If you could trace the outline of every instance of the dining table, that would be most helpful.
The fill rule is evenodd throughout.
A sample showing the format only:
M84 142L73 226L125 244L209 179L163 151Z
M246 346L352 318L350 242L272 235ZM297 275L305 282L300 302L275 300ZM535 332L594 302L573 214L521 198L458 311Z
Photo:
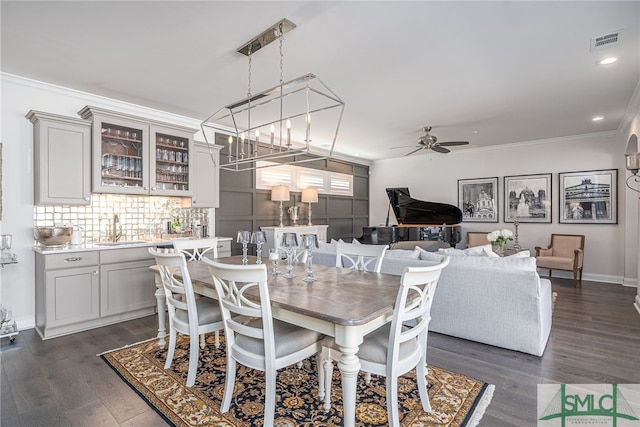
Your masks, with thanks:
M282 273L277 275L268 274L268 286L273 318L313 330L334 337L341 353L338 365L341 376L343 399L343 426L355 426L357 377L361 366L357 353L364 336L391 321L400 282L399 276L321 265L312 265L313 273L316 280L312 282L303 281L307 264L294 262L293 271L296 276L292 278L285 278ZM213 298L218 298L209 269L203 261L188 262L188 269L195 294ZM153 266L156 276L159 326L158 345L164 348L166 332L164 323L166 305L163 288L157 267ZM242 255L215 259L218 263L242 264ZM248 263L256 264L257 258L249 256ZM258 298L257 288L254 297Z

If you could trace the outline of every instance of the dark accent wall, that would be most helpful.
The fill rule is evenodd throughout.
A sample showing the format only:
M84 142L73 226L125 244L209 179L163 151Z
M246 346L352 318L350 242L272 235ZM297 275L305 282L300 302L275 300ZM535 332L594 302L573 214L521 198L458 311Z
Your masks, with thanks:
M271 190L255 189L255 170L237 172L220 170L220 206L215 212L216 235L221 236L233 237L232 254L241 254L241 245L234 243L238 230L258 230L262 226L274 226L279 224L279 203L270 201ZM325 224L329 226L327 231L328 239L348 239L361 236L363 228L369 225L369 166L333 159L320 159L303 163L299 166L353 175L353 196L343 196L319 194L318 203L312 204L312 224ZM292 225L286 209L293 205L299 206L300 225L305 225L307 221L308 203L301 203L301 192L291 192L291 200L283 203L285 225ZM228 154L227 147L227 135L216 134L216 143L224 148L220 152L221 163L225 162Z

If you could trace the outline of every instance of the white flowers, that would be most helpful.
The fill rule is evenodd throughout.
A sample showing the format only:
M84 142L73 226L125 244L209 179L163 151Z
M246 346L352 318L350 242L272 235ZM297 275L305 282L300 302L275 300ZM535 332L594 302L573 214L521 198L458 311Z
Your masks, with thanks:
M512 231L508 229L501 230L495 230L487 234L487 240L497 245L503 245L508 241L513 240L513 236L514 236Z

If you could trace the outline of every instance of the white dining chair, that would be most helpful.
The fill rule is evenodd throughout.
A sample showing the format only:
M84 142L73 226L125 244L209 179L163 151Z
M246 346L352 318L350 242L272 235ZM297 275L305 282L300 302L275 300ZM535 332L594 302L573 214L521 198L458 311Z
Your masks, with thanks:
M236 372L236 362L253 369L265 372L265 385L264 426L274 426L276 392L276 378L277 370L296 363L317 354L321 348L322 335L314 331L272 318L267 278L267 268L265 264L236 265L225 264L207 259L203 259L209 268L218 295L224 321L227 355L226 381L221 409L224 414L229 410L234 388ZM259 295L259 301L247 295L248 291L256 288Z
M198 239L184 238L172 239L171 242L176 252L184 253L187 262L191 262L199 260L206 255L210 255L217 259L218 255L218 239L214 237L210 238L204 238ZM214 344L217 349L220 345L219 336L219 331L215 330ZM206 343L206 339L205 334L202 334L200 338L200 347L204 350Z
M398 377L416 367L417 385L424 412L431 412L426 379L427 371L426 357L428 329L433 298L441 272L449 264L449 257L445 257L439 264L425 267L407 267L402 275L393 315L392 321L365 336L357 354L360 360L362 371L386 377L386 397L389 426L399 426L398 395ZM328 336L323 341L321 362L324 368L322 379L325 386L320 388L319 395L324 397L324 410L329 411L330 407L333 360L338 360L341 354L333 338ZM404 322L416 323L412 328L404 326Z
M194 385L196 376L199 354L199 348L198 341L201 334L217 331L224 328L223 318L219 304L216 300L205 297L195 298L191 280L187 267L186 259L182 253L162 253L153 248L149 248L149 253L154 256L156 261L166 297L167 308L169 316L169 346L164 369L170 369L173 360L178 332L189 336L189 365L186 386L190 387Z
M214 258L218 258L218 239L214 237L210 238L192 239L172 239L171 242L176 250L184 254L188 262L189 262L201 259L205 255L210 254Z
M336 267L341 267L355 269L362 271L367 271L379 273L381 268L383 258L387 249L387 245L379 245L359 244L347 243L339 241L337 244L336 257Z

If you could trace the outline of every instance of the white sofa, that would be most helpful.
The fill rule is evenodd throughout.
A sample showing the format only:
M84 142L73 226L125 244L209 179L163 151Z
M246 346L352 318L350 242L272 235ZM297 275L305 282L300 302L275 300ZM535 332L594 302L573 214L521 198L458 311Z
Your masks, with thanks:
M534 257L504 257L470 256L463 251L455 250L457 254L451 254L451 261L441 275L431 311L431 331L539 356L543 354L550 334L552 319L552 294L550 281L538 276ZM432 253L419 249L412 250L388 250L381 267L381 273L401 275L406 267L429 265L437 263L440 253ZM335 265L335 254L329 244L313 253L313 264Z

